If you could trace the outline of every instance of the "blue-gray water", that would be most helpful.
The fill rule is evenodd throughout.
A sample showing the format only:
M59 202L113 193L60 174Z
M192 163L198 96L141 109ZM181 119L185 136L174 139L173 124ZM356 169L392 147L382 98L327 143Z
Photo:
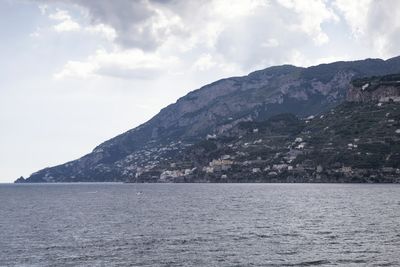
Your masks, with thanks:
M312 266L400 266L400 185L283 184L52 184L48 185L0 185L0 266Z

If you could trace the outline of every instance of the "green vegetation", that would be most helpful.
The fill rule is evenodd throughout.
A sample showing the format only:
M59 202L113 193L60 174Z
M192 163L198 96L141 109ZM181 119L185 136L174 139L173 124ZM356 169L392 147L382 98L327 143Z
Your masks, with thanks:
M303 121L291 114L280 114L263 121L254 121L242 122L228 133L229 137L221 135L215 140L202 141L194 146L187 152L196 164L198 171L188 181L196 181L205 177L206 181L221 182L372 182L400 182L400 132L400 103L345 103L321 115ZM220 165L214 165L210 163L214 160L219 160L227 157L228 161L221 161ZM207 172L201 170L207 166Z

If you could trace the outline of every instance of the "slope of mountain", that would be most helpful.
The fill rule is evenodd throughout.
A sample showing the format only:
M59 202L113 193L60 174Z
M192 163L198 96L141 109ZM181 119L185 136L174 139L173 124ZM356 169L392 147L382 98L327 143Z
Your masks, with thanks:
M151 181L156 182L299 182L375 182L400 183L400 74L352 80L347 96L348 101L317 116L300 119L292 114L280 114L263 121L250 121L242 122L218 136L212 136L186 149L182 153L171 156L165 163L152 168L152 172L143 172L130 181L135 182Z
M255 123L267 120L280 113L291 113L300 117L305 117L327 111L343 102L351 80L356 78L400 72L400 56L385 61L378 59L372 59L350 62L339 62L306 68L302 68L288 65L273 67L251 73L247 76L224 79L205 86L188 94L162 110L152 119L140 126L105 142L94 149L93 152L77 160L54 167L44 169L33 174L25 181L30 182L59 182L92 181L152 181L160 178L159 171L161 167L171 164L173 159L183 157L192 146L202 140L207 136L211 139L221 136L228 136L239 129L239 125L246 121Z
M243 122L229 132L216 138L201 142L191 147L181 156L173 159L173 164L154 169L150 176L143 174L133 181L148 181L157 176L157 181L190 182L346 182L400 182L400 102L386 102L356 103L346 102L316 117L311 116L306 119L299 119L291 114L282 114L274 116L263 122Z

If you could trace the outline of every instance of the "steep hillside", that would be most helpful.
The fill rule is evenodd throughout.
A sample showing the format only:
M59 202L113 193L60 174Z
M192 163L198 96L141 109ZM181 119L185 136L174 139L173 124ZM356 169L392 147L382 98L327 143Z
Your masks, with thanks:
M223 135L203 140L179 154L154 168L149 172L144 172L130 181L137 182L151 181L157 182L315 182L400 182L400 104L391 102L382 103L352 103L348 102L341 105L316 117L311 117L301 120L291 114L280 114L261 122L243 122Z
M331 109L344 101L349 84L353 78L394 73L400 71L400 58L394 58L385 61L378 59L370 59L352 62L339 62L307 68L301 68L287 65L269 68L251 73L247 76L224 79L198 89L181 98L175 103L163 109L160 113L144 124L105 142L94 149L93 152L77 160L58 166L42 170L31 175L26 181L30 182L62 182L85 181L123 181L135 179L141 177L143 173L149 173L181 154L194 144L204 139L206 135L215 136L225 135L244 121L263 121L281 113L291 113L300 117L304 117ZM143 176L142 180L148 179L153 180L157 175L157 171L152 175Z

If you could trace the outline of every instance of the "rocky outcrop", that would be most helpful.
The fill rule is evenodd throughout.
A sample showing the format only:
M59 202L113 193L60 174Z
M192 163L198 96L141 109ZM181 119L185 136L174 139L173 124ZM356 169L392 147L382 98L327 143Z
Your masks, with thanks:
M400 75L396 74L392 75L388 75L380 77L374 77L354 80L351 84L349 90L347 94L347 101L354 102L390 102L388 101L400 102Z

